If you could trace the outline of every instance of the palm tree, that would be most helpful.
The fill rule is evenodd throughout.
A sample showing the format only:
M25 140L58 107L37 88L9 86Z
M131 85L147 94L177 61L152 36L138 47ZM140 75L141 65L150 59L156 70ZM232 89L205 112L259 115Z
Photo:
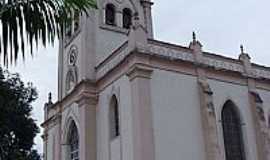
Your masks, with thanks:
M5 65L16 62L19 54L22 54L24 60L26 47L29 46L31 55L33 52L33 45L35 44L37 48L41 44L46 47L49 44L53 44L56 39L61 37L65 31L65 24L71 20L68 15L71 15L73 11L78 11L82 14L85 13L86 15L89 8L96 8L96 0L1 0L0 5L0 64L2 60Z

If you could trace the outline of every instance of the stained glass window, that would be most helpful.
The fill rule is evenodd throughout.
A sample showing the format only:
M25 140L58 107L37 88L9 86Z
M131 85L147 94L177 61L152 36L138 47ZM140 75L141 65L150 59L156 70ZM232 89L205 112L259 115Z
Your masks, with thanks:
M232 102L231 103L230 101L225 104L223 109L222 112L222 122L223 128L224 142L225 148L226 160L245 160L244 147L242 133L242 128L240 118L238 112L237 112L235 107Z

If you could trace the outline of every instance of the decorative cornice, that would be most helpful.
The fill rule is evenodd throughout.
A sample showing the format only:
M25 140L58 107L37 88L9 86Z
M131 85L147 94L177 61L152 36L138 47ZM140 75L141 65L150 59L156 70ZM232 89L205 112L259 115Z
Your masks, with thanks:
M92 92L84 91L85 92L81 92L76 100L76 103L78 103L79 107L85 104L87 104L96 105L98 102L98 96L96 92Z
M66 95L62 100L55 103L49 108L52 109L56 109L64 104L68 103L71 100L69 99L74 99L76 101L80 100L77 98L80 97L82 98L87 97L93 97L95 99L94 97L97 97L97 91L96 86L97 88L96 82L95 82L91 80L86 79L81 81L80 81L71 92Z
M54 115L41 124L41 128L42 127L46 130L54 126L60 122L62 118L62 115L59 113L58 113Z
M151 78L151 74L152 76L153 69L149 67L137 64L134 65L128 70L127 75L129 78L131 82L134 79L139 77L140 78L152 79Z
M242 76L247 77L251 77L255 79L269 79L270 81L270 69L267 67L258 67L258 65L250 63L253 65L250 69L250 73L248 75L246 72L246 66L239 60L226 57L219 55L214 54L205 52L202 52L202 56L200 60L199 65L200 67L213 68L216 70L220 70L240 73ZM179 60L192 63L194 64L198 64L194 55L193 53L192 55L193 50L185 47L175 45L157 41L155 40L149 40L148 49L148 54L155 55L166 58L172 60Z

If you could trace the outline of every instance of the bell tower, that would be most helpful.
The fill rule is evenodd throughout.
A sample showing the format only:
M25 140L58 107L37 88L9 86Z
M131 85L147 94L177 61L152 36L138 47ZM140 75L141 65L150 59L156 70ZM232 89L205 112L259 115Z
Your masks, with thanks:
M67 94L71 92L76 85L81 81L87 79L95 81L95 67L104 60L115 50L128 40L129 31L135 16L139 18L140 22L147 33L148 38L153 38L153 33L151 9L152 3L150 0L97 0L98 9L89 9L89 14L87 15L75 12L70 16L74 19L72 23L66 25L66 32L63 38L59 43L58 82L58 99L62 100Z

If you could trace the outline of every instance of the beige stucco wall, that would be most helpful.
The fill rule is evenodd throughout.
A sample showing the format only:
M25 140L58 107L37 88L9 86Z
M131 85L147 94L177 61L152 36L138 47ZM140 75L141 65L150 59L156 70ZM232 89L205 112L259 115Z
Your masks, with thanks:
M204 160L205 156L204 149L202 129L200 121L200 113L197 80L197 78L192 76L174 73L173 72L156 70L153 73L151 82L152 96L153 120L154 126L155 152L156 160L162 160L166 159L175 160L179 160L179 158L187 160L193 160L197 159Z
M202 159L205 157L202 133L199 101L197 83L197 77L166 71L156 70L153 73L151 83L153 116L156 159L159 160L165 159L169 157L173 160L179 159L179 157L187 160ZM227 100L233 101L238 108L240 112L243 125L243 134L245 146L245 149L247 160L256 160L257 156L255 134L248 96L248 87L237 84L234 84L211 79L208 79L209 84L214 94L213 95L214 104L217 117L218 135L220 151L223 159L225 159L223 133L221 121L221 111L224 104ZM269 110L270 98L270 93L259 89L259 92L265 102L266 110Z

